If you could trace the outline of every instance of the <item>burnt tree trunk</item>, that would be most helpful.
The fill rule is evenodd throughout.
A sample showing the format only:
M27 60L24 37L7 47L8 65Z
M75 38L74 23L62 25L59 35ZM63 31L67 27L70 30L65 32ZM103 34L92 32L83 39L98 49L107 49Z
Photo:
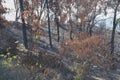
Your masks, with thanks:
M92 18L90 28L89 32L90 36L92 36L93 30L92 30L94 26L94 23L96 16L94 11L94 14Z
M57 27L57 33L58 35L57 40L59 43L60 39L60 34L59 31L60 33L59 29L60 23L59 25L59 20L55 12L55 20Z
M92 36L93 30L92 30L94 26L94 21L92 21L92 25L91 23L89 31L90 36Z
M116 20L117 10L120 3L120 0L118 2L118 3L115 8L114 12L113 25L112 33L111 38L111 52L109 53L113 54L114 52L115 44L114 46L115 33L117 24Z
M23 5L23 0L19 0L20 8L21 15L22 25L23 35L23 39L24 45L27 50L28 46L27 34L26 29L27 31L25 21L23 15L24 8Z
M50 21L49 12L50 14L49 9L49 5L48 0L46 0L47 7L47 11L48 23L48 29L49 39L51 49L52 47L52 43L51 32Z
M70 39L73 40L73 35L72 37L73 33L73 30L72 21L70 21Z

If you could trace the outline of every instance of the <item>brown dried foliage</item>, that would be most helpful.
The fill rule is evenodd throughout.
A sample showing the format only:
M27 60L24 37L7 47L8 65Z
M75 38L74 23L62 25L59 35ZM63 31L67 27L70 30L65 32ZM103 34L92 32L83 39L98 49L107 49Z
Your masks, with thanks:
M104 35L95 35L90 37L86 35L88 34L84 35L86 36L82 35L81 36L81 40L77 39L72 40L74 41L69 40L65 43L62 44L62 46L61 50L62 54L72 55L76 55L80 57L81 58L87 59L88 58L93 57L91 56L101 55L105 54L109 49L109 46L108 48L107 44L109 41L110 40L106 39ZM81 33L84 34L86 33Z
M108 59L109 55L109 51L110 49L108 45L109 39L107 39L105 35L99 35L87 36L87 32L86 35L84 32L80 34L85 34L85 36L83 35L81 35L81 39L67 40L67 42L66 43L62 43L60 51L61 54L68 58L69 57L73 57L73 56L77 58L77 59L81 59L84 63L84 61L88 62L88 64L94 64L98 66L100 66L98 67L106 70L108 70L110 68L111 64L109 57Z

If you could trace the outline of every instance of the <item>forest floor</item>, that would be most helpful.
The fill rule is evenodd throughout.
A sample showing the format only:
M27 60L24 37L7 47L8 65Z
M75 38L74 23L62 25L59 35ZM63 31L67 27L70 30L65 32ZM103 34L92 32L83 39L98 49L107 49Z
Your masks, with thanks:
M27 57L24 53L22 56L22 60L24 61L14 59L12 62L6 59L7 58L1 58L0 56L0 80L81 80L83 79L76 79L73 77L77 77L80 75L75 73L78 73L76 72L71 70L75 67L73 61L74 58L69 59L71 58L62 57L62 56L58 54L59 43L56 41L53 42L54 46L52 49L49 47L48 38L42 37L41 36L40 48L41 46L40 50L41 52L38 51L38 52L40 55L41 56L33 56L35 55L30 56L31 54L28 56ZM118 58L117 56L118 61L117 65L117 69L113 70L107 69L109 70L102 69L98 67L100 66L94 66L94 64L86 75L85 73L86 78L84 80L120 80L120 55L118 52ZM1 34L0 35L0 48L4 48L9 46L9 45L17 47L14 45L13 41L18 40L21 44L22 42L22 30L20 27L19 29L14 26L13 27L13 28L8 27L8 28L4 29L6 30L2 29L0 30ZM16 50L18 51L17 54L22 54L23 52ZM116 40L117 42L119 38L119 34ZM36 61L37 59L38 63L35 63L34 60ZM1 50L0 53L5 52L0 49ZM37 53L37 52L33 52L29 51L31 53ZM18 62L22 62L21 64L17 64L19 63ZM47 28L44 30L47 32L46 30ZM20 26L19 24L18 28ZM46 36L48 36L47 33ZM67 35L70 33L66 34ZM14 52L13 49L12 51ZM11 59L10 57L9 59ZM19 61L17 62L15 61ZM40 64L39 62L40 60ZM41 51L42 50L44 51ZM80 64L81 66L81 63Z

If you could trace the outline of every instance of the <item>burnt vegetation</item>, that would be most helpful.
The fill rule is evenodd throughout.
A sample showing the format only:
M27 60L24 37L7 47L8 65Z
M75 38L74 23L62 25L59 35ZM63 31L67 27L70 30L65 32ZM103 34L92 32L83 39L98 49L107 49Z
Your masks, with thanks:
M117 17L117 13L119 12L120 6L120 0L13 0L15 4L16 17L15 21L9 21L4 18L7 9L9 13L9 9L4 7L2 3L8 3L0 0L0 67L0 72L7 72L4 74L0 75L0 80L10 80L8 79L17 80L99 80L98 78L105 80L119 80L120 76L120 61L119 42L120 44L119 37L119 32L116 31L116 27L120 24L120 18ZM106 28L104 23L97 23L97 16L101 14L108 15L107 11L110 9L114 10L113 11L113 23L112 30ZM118 75L116 77L114 73Z

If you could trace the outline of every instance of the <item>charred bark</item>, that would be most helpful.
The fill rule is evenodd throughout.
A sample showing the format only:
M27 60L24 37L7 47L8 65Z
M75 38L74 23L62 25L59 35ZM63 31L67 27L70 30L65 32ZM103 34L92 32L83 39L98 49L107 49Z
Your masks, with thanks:
M25 48L26 48L27 50L28 46L27 33L27 29L23 15L24 8L23 5L23 0L19 0L20 8L21 15L22 25L23 36L23 40Z
M117 10L120 3L120 0L118 2L118 3L115 8L114 13L113 23L113 27L111 37L111 50L110 54L113 54L114 52L115 44L114 46L115 33L117 24L116 20Z
M55 20L57 27L57 33L58 35L57 40L59 43L60 39L60 32L59 34L60 30L59 32L60 23L59 25L59 18L58 20L57 16L55 12Z
M49 5L48 0L46 0L47 7L47 11L48 23L48 28L49 40L50 46L52 49L52 42L51 33L50 20L49 13L50 13L49 9Z

